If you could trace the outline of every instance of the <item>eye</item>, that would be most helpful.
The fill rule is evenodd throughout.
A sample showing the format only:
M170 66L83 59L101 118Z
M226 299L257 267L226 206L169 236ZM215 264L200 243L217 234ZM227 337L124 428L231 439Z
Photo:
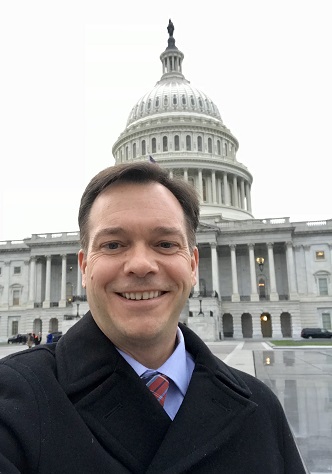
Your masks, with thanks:
M158 245L162 248L166 249L170 249L174 247L174 244L170 242L162 242Z
M102 246L108 250L116 250L120 248L120 244L117 242L109 242L105 244Z

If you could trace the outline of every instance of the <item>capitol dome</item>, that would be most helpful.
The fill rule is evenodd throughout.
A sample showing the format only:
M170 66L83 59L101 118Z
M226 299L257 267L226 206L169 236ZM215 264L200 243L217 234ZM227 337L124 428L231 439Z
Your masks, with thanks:
M201 219L208 223L224 220L240 220L252 218L250 190L252 182L252 177L247 168L235 158L240 143L222 121L218 108L208 95L192 86L182 72L183 53L177 48L173 35L174 27L170 20L168 28L169 35L167 49L159 56L162 64L162 76L153 88L139 99L130 112L125 129L114 144L112 150L116 163L146 160L152 157L159 165L168 168L170 175L176 174L191 182L198 190L201 197Z

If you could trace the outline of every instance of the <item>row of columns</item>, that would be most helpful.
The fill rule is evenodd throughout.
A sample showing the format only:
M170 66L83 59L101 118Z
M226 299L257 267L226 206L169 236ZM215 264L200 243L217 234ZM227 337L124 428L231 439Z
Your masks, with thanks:
M34 305L36 294L36 265L37 257L31 257L30 262L29 287L28 307L34 307ZM51 299L51 264L52 256L47 254L46 259L45 289L45 298L43 302L43 308L50 308ZM59 307L66 307L67 302L66 299L66 290L67 280L66 276L67 262L67 255L65 254L61 256L62 261L61 264L61 292L59 304ZM81 273L79 265L77 265L77 274L76 295L81 296L82 287L81 284Z
M286 242L286 254L287 270L289 290L289 295L290 299L295 299L298 297L295 271L293 247L292 242ZM275 269L273 247L273 243L267 243L269 270L270 292L270 301L279 301L279 296L277 292ZM254 244L250 243L248 246L251 290L250 299L252 301L259 301L259 296L257 286L256 268L254 250ZM236 255L236 244L230 244L232 288L232 293L231 297L233 302L237 302L240 301L240 297L238 287L237 262ZM220 284L218 260L217 247L216 242L210 243L211 253L212 287L213 292L220 294ZM199 267L197 270L197 282L194 289L195 293L199 294L200 290L199 285Z
M236 175L231 175L226 172L222 172L222 178L218 179L216 176L216 171L212 169L211 173L212 203L216 205L218 204L218 195L222 204L229 206L233 203L233 206L239 208L246 210L251 213L252 211L250 184L242 178L238 178ZM203 170L198 168L198 191L201 197L203 195ZM189 181L188 170L184 168L184 180ZM230 190L229 180L229 176L233 176L232 181L232 188ZM172 179L173 173L171 170L169 174ZM245 198L247 202L247 210L245 204ZM238 187L238 179L240 183ZM231 196L231 191L232 189L232 199Z

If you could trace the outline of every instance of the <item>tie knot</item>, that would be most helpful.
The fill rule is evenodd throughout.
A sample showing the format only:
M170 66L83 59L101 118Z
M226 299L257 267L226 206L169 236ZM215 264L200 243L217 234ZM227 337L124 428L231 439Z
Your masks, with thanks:
M145 376L143 374L143 378L146 384L146 385L156 398L162 406L164 406L165 400L169 386L169 379L164 375L156 372Z

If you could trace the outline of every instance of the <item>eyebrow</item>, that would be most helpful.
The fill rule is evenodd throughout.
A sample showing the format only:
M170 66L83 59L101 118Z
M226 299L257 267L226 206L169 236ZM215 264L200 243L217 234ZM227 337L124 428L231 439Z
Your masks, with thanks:
M93 238L93 243L99 239L105 237L116 235L123 235L127 233L127 231L124 227L116 226L114 227L110 227L102 229L95 234ZM182 238L185 236L178 227L161 226L157 226L151 230L151 234L155 234L160 235L160 234L168 236L170 235L174 235L178 236Z

